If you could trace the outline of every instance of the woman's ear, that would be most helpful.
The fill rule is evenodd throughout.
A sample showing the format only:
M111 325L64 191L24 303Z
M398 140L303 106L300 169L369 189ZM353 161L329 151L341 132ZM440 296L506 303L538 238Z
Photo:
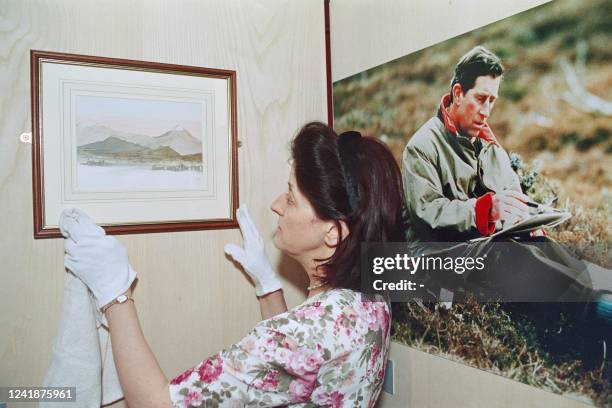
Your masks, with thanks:
M346 239L350 232L348 226L345 221L341 221L333 222L335 221L330 221L327 227L327 230L324 238L325 244L329 247L335 247L342 241Z

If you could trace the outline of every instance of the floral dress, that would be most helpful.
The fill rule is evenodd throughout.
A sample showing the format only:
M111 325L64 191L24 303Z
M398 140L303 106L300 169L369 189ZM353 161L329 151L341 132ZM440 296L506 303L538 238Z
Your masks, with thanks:
M261 322L242 340L183 373L170 381L169 389L174 408L207 407L277 406L310 407L324 406L339 407L373 407L381 390L389 346L390 306L379 298L375 301L368 300L359 293L348 289L332 289L313 296L293 309Z

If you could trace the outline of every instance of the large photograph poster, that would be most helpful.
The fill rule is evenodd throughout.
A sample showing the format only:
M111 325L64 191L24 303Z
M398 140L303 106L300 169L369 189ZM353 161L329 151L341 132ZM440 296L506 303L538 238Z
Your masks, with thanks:
M548 236L568 248L603 274L610 273L610 231L612 164L612 47L611 2L559 0L524 12L333 83L334 128L339 132L354 129L380 138L389 145L400 165L406 144L414 133L436 113L443 95L449 92L454 69L461 56L477 45L482 45L500 58L505 70L498 94L487 121L502 147L507 151L523 191L536 201L548 203L573 215L571 219L548 231ZM457 303L450 305L411 302L394 305L393 339L398 342L597 406L612 406L612 345L608 342L612 320L609 303L603 302L586 308L579 304L559 304Z

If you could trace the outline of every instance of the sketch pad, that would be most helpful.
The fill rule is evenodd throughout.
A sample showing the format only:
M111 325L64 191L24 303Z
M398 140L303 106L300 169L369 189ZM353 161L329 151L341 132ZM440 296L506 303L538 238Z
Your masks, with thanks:
M557 210L549 207L546 212L532 215L532 216L518 223L502 229L487 237L478 238L471 240L471 243L485 239L489 239L501 236L505 236L533 231L542 228L552 228L562 223L571 218L572 214L568 212Z

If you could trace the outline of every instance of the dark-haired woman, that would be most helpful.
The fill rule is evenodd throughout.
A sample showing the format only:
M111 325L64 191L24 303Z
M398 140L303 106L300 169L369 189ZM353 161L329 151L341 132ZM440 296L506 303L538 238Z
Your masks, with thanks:
M65 211L59 224L66 238L66 266L90 286L109 322L114 356L121 384L129 407L286 406L374 406L381 389L389 343L390 311L387 302L362 299L359 291L359 249L362 242L398 241L402 239L403 229L402 183L399 169L389 150L377 140L351 132L337 136L332 129L321 123L309 123L300 130L292 144L292 169L287 191L274 201L271 209L280 217L273 241L279 249L302 265L310 280L308 299L287 312L279 280L265 256L262 240L245 207L237 213L244 239L244 247L229 245L225 249L253 277L264 320L239 342L207 359L168 382L142 335L134 303L124 300L131 297L130 287L134 277L124 249L113 237L109 237L84 214L77 210Z

